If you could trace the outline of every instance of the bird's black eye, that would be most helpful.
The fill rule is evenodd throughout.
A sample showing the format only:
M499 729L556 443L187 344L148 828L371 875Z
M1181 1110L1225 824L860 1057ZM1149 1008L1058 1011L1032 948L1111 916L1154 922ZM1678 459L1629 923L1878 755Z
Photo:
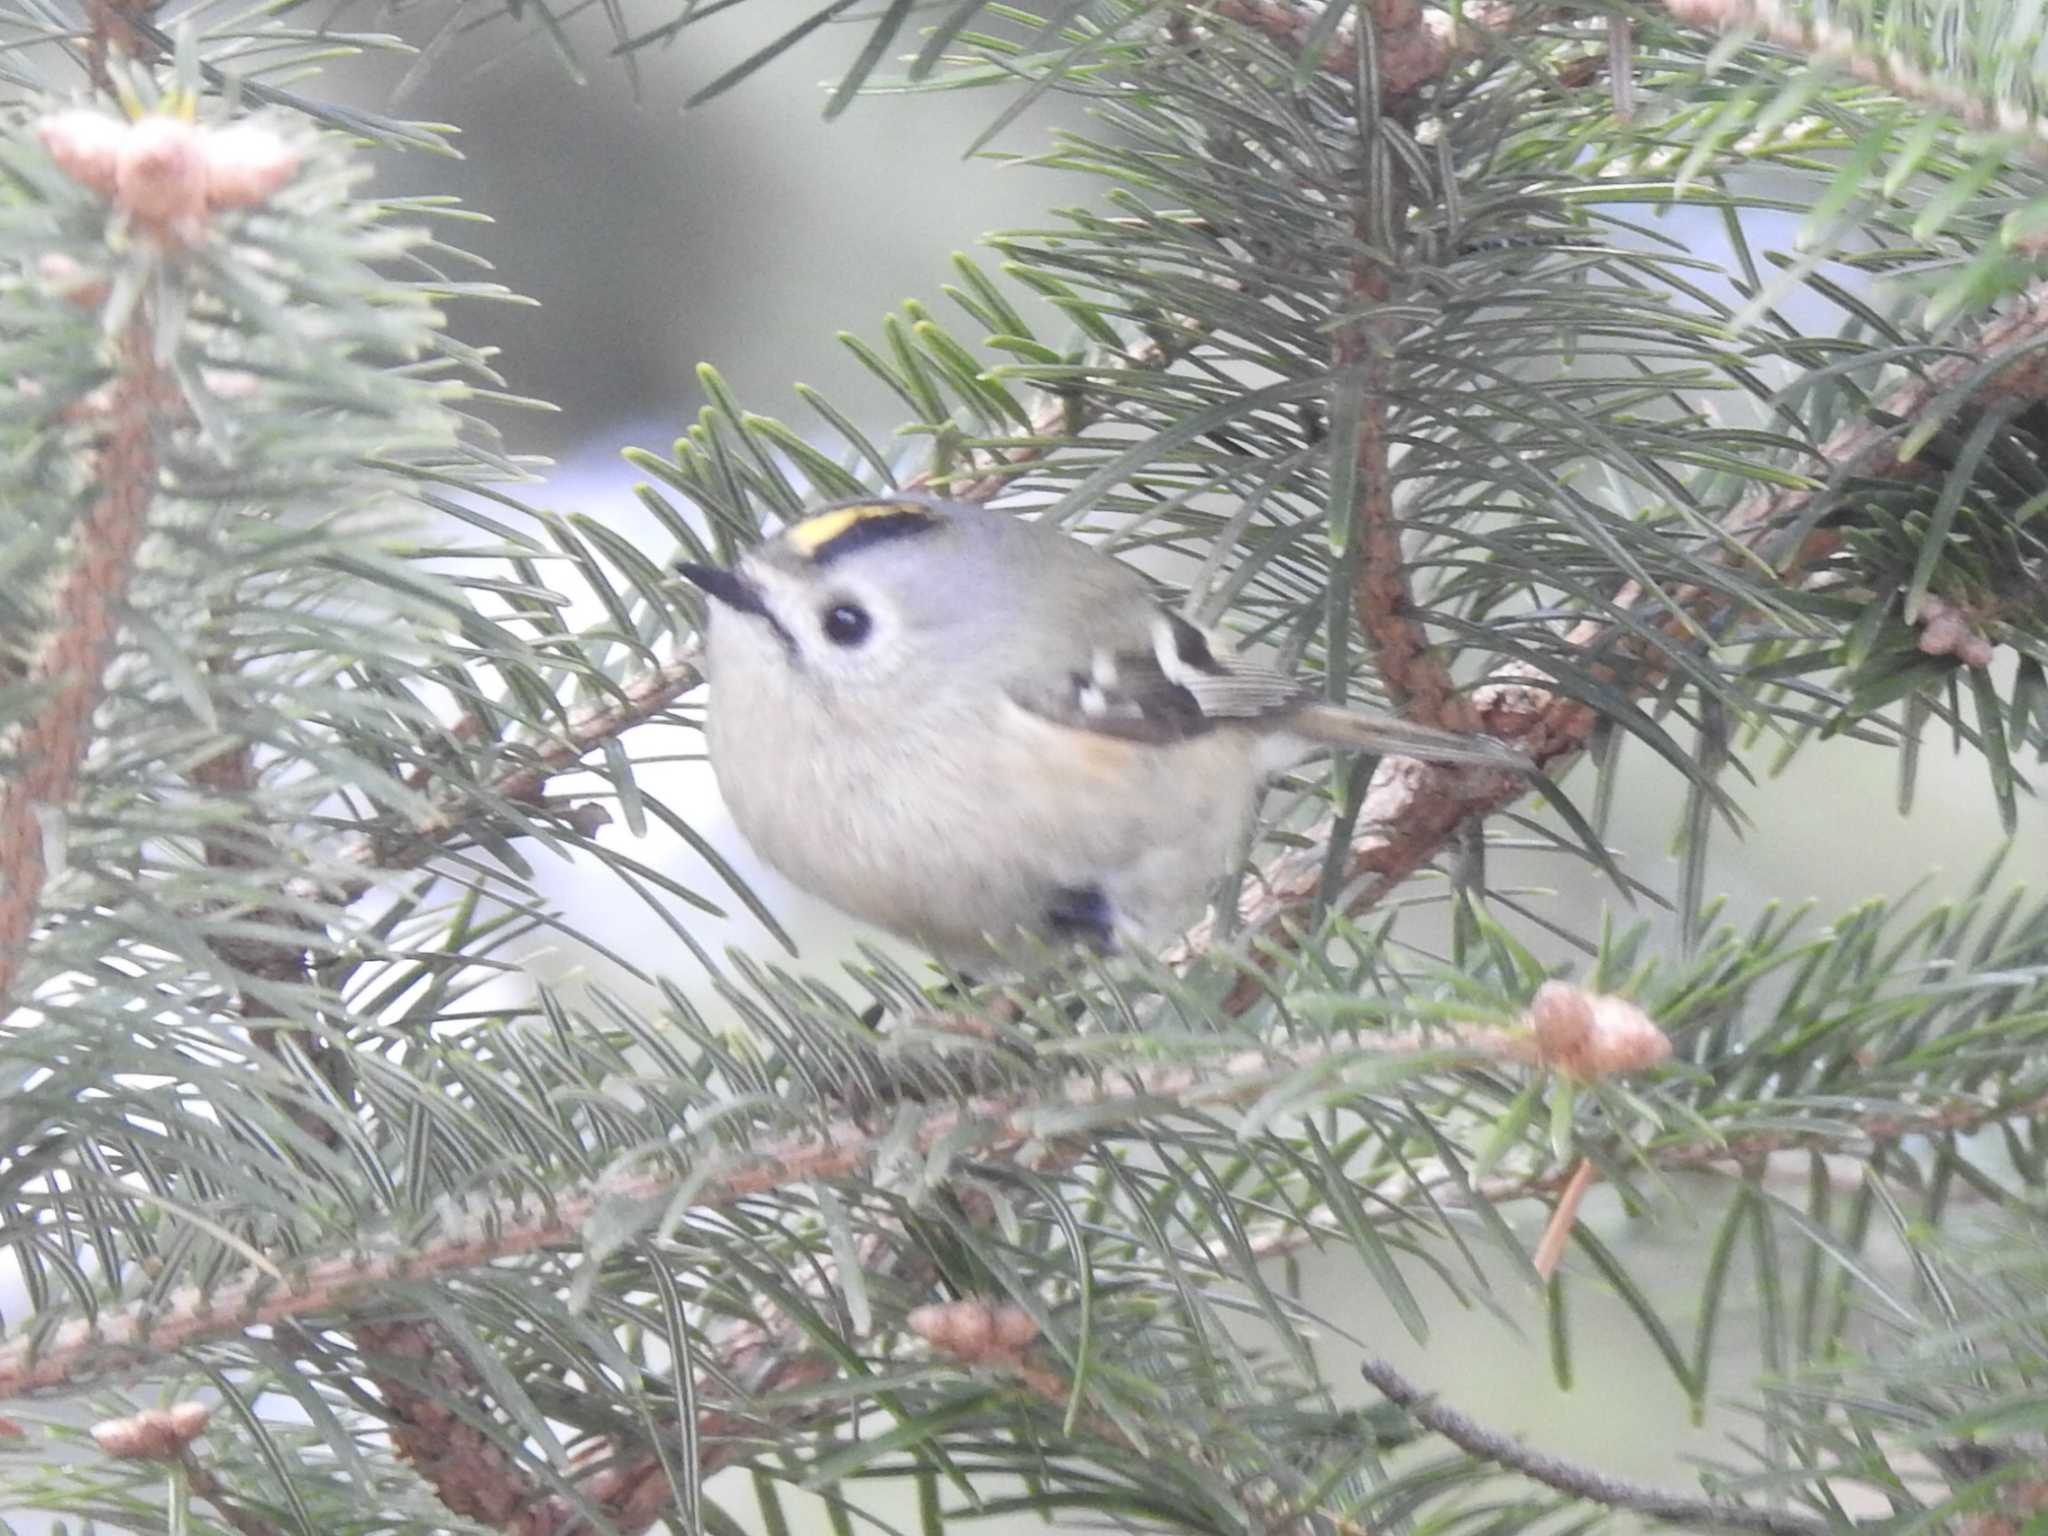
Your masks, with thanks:
M823 617L823 630L828 639L838 646L847 647L858 645L869 635L872 627L872 618L865 608L853 603L839 603L827 609Z

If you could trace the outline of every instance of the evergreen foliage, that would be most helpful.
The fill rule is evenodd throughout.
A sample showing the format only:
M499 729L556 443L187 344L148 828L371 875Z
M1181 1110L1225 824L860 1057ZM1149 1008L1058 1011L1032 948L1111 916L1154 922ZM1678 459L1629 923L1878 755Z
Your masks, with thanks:
M0 1344L5 1501L117 1528L270 1532L789 1530L807 1488L835 1530L889 1529L874 1493L907 1484L925 1531L1002 1511L1216 1536L1579 1530L1651 1520L1687 1529L2007 1533L2048 1529L2048 907L2009 857L1958 898L1728 918L1706 889L1709 845L1737 835L1756 773L1852 737L1893 748L1906 801L1930 732L1970 749L2010 828L2048 751L2048 134L2040 0L1292 4L1292 0L827 3L696 95L709 98L827 21L869 29L855 68L822 99L986 87L991 140L1046 91L1084 98L1093 116L1028 157L1092 177L1098 195L962 259L944 295L843 341L903 406L893 442L811 391L788 423L751 411L707 366L702 416L666 452L633 451L673 552L531 505L484 417L504 383L447 328L451 300L502 297L448 240L456 209L364 194L365 144L436 153L445 131L323 101L310 66L334 49L389 45L341 7L2 0L0 754L0 1235L26 1293ZM722 559L816 502L908 482L1033 509L1144 559L1183 610L1350 698L1514 740L1537 777L1342 762L1276 785L1246 870L1178 949L952 995L879 953L837 976L703 946L698 915L762 901L635 772L636 725L701 719L696 602L666 558ZM1380 1392L1325 1365L1346 1328L1293 1286L1290 1255L1337 1254L1419 1340L1518 1286L1547 1295L1561 1375L1575 1288L1620 1297L1691 1404L1737 1403L1746 1426L1693 1488L1659 1490L1535 1455L1372 1362ZM533 851L577 853L652 906L716 981L683 989L645 956L611 956L661 1001L490 989L538 931L605 949L602 914L553 910L533 884ZM1602 837L1616 776L1651 755L1687 782L1677 879L1662 890L1619 868ZM1655 1293L1579 1213L1595 1183L1633 1212L1710 1209L1687 1293ZM1489 853L1535 846L1606 872L1616 917L1561 911L1489 877ZM608 9L629 55L724 8ZM703 854L704 884L641 858L633 835L658 822ZM1725 1365L1734 1297L1760 1316L1762 1373ZM1727 261L1672 232L1679 208L1720 218ZM1540 1246L1506 1218L1533 1203L1549 1212Z

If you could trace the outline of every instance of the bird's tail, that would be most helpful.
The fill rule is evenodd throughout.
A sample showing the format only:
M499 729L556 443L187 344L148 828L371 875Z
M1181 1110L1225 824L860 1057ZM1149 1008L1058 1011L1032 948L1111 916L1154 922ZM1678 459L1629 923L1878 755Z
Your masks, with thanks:
M1457 733L1400 719L1383 713L1318 704L1302 708L1288 722L1291 733L1320 745L1378 754L1405 756L1433 762L1467 764L1526 771L1534 766L1529 758L1492 736Z

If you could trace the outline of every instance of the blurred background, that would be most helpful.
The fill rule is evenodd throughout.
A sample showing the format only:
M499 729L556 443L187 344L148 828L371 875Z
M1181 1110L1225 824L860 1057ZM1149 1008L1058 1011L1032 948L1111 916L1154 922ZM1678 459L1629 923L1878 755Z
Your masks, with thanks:
M637 476L617 455L629 443L663 452L700 406L694 367L713 362L751 409L803 419L790 385L814 384L880 441L900 419L897 404L833 338L842 328L872 338L882 313L912 296L941 307L950 253L994 229L1043 226L1047 209L1093 196L1092 186L1037 168L990 173L960 153L1005 105L997 91L864 98L831 124L821 117L827 94L867 32L860 19L819 31L728 94L687 112L682 102L791 21L779 8L750 4L636 56L637 88L595 13L566 28L570 61L530 23L518 38L502 19L453 40L397 107L405 115L455 124L466 159L384 156L375 186L390 193L451 193L499 223L451 234L538 308L474 304L454 314L458 335L499 347L510 388L561 408L499 417L512 447L558 460L532 499L599 518L668 551L631 492ZM1410 1341L1343 1253L1303 1256L1306 1299L1448 1398L1543 1448L1595 1460L1608 1471L1690 1485L1687 1458L1729 1454L1729 1419L1692 1424L1682 1394L1628 1309L1583 1271L1572 1286L1575 1380L1567 1392L1551 1378L1543 1297L1504 1281L1499 1312L1455 1309L1420 1271L1411 1276L1440 1329L1424 1346ZM1823 916L1919 885L1931 899L1962 888L2003 842L1980 763L1928 742L1913 814L1897 814L1892 755L1844 741L1808 752L1748 804L1756 820L1741 839L1719 833L1711 882L1740 922L1770 901L1815 903ZM724 816L694 733L672 728L635 742L635 757L661 757L642 779L730 856L801 942L804 969L831 976L862 933L753 863ZM1587 1217L1639 1276L1660 1275L1668 1323L1689 1339L1692 1292L1724 1193L1718 1180L1676 1180L1653 1219L1626 1219L1596 1194ZM1670 889L1681 783L1669 769L1636 753L1619 794L1611 832L1629 869L1652 886ZM611 943L701 994L700 972L657 916L585 870L559 863L541 874L562 905L608 904ZM1604 907L1631 921L1611 887L1569 859L1531 855L1495 875L1544 891L1538 907L1586 932ZM715 896L716 880L687 849L656 827L632 852ZM570 986L591 979L634 990L593 955L550 949L533 956L535 972ZM1076 107L1054 99L1007 128L993 150L1031 154ZM364 104L386 106L409 62L368 56L351 66L351 89ZM2048 870L2048 817L2026 804L2007 875ZM742 913L724 923L691 922L709 949L732 943L768 957L774 942ZM1728 1387L1746 1382L1754 1357L1751 1318L1723 1312ZM1326 1365L1341 1394L1364 1402L1346 1346L1333 1341ZM708 1491L744 1520L753 1508L745 1488L722 1478ZM1692 232L1700 255L1719 245L1718 214ZM1513 1212L1532 1245L1543 1211ZM1567 787L1587 797L1591 773L1581 768Z

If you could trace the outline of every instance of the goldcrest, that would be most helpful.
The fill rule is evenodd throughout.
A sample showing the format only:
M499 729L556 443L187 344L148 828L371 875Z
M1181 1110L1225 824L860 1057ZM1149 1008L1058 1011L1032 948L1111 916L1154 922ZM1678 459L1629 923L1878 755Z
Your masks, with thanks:
M896 494L817 513L749 552L730 570L685 563L681 572L712 599L706 641L709 754L722 795L754 851L799 886L971 973L1031 963L1047 946L1157 943L1194 916L1240 849L1268 775L1332 747L1518 770L1529 764L1504 744L1323 703L1298 681L1237 659L1153 599L1145 579L1120 561L1048 524L969 504Z

